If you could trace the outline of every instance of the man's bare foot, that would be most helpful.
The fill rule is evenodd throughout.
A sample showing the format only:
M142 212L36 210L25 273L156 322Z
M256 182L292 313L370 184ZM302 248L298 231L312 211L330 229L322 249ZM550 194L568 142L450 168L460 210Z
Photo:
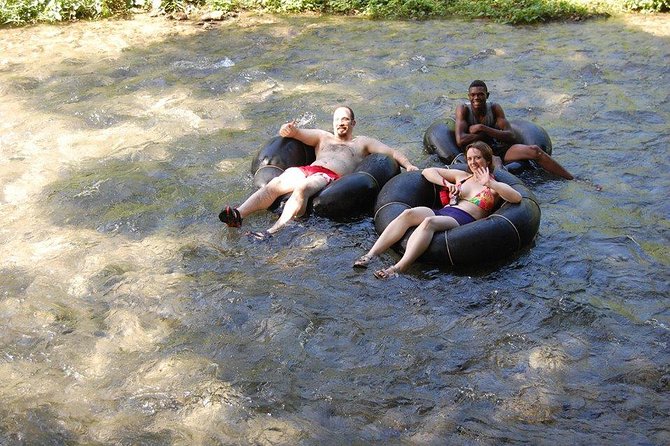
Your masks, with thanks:
M272 237L272 234L267 231L250 231L245 234L245 235L253 239L261 241L267 240Z
M219 214L219 219L228 226L238 228L242 225L242 218L239 211L235 208L229 207L231 206L226 206Z

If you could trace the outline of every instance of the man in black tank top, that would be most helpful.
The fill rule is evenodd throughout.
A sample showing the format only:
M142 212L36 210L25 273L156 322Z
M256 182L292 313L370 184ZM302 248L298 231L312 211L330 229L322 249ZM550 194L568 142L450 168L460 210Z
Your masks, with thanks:
M469 85L468 94L469 103L457 106L455 132L457 144L462 151L469 144L476 141L484 141L493 148L497 166L514 161L527 160L534 160L542 167L549 172L567 179L573 179L572 175L538 146L518 143L509 122L506 118L503 109L499 104L487 102L489 94L486 84L480 80L475 80Z

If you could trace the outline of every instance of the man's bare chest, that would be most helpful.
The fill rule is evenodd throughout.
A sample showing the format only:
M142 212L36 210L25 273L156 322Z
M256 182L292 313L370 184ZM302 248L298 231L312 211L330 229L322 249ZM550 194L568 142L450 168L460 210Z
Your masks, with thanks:
M331 158L346 159L357 159L361 157L360 152L357 148L351 145L339 143L327 143L322 145L319 149L318 157L326 156Z

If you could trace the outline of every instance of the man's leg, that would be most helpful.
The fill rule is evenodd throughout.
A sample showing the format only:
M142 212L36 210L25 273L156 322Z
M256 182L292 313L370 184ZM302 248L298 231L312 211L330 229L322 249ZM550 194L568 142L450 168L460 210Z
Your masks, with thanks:
M574 178L572 174L571 174L537 145L514 144L506 152L504 160L507 163L514 161L527 160L534 160L543 168L547 171L556 175L570 180Z
M303 173L297 168L290 168L278 176L273 179L267 184L255 192L249 197L237 208L243 218L252 213L260 210L267 209L274 203L276 199L285 194L292 192L305 178Z
M309 198L324 188L331 180L324 175L316 174L303 179L299 184L295 186L290 197L286 202L280 218L267 232L271 234L276 232L288 223L292 219L304 215Z

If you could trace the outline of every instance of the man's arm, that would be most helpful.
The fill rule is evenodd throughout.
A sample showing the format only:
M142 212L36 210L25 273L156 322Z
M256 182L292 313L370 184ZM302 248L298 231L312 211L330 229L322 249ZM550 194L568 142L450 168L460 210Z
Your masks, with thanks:
M466 117L467 109L465 105L462 104L457 107L456 114L455 131L456 143L461 150L464 150L467 145L482 139L482 136L475 133L470 133Z
M510 124L506 118L502 107L498 104L492 104L492 110L495 120L495 127L489 127L482 124L477 124L470 126L469 131L472 133L483 133L499 141L511 143L515 143L515 136Z
M392 158L400 165L408 171L418 170L418 167L412 164L404 154L375 139L371 138L365 137L365 150L369 153L378 153L386 155Z
M317 148L323 139L333 136L332 134L323 130L317 129L304 129L298 128L295 124L295 120L282 125L279 131L279 136L293 138L298 140L309 146Z

